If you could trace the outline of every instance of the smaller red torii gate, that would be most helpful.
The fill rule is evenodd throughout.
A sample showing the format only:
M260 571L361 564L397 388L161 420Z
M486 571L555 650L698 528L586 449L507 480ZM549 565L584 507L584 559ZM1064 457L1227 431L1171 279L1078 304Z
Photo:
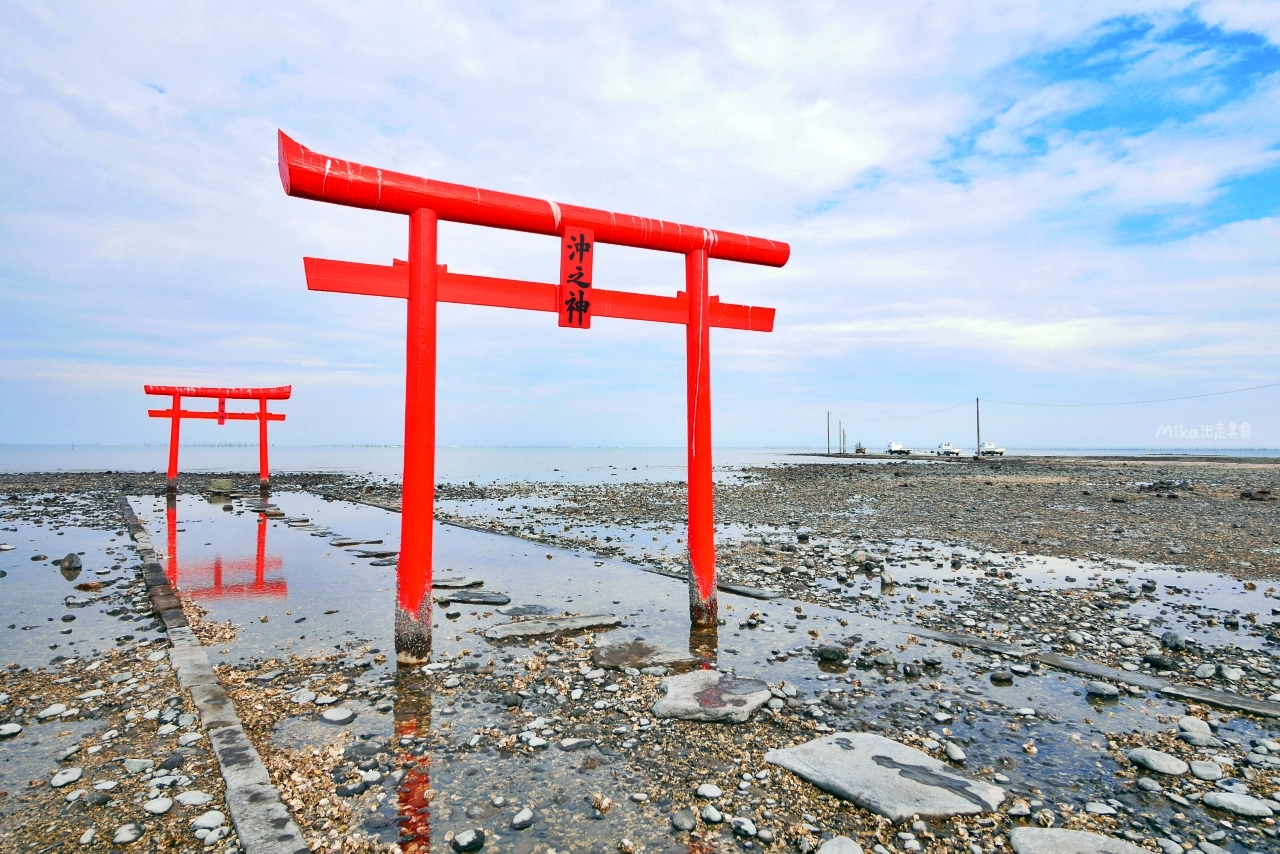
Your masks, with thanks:
M264 487L269 483L267 421L285 421L285 414L268 412L267 401L290 399L292 386L261 388L218 388L144 385L145 394L172 396L171 409L147 411L150 417L171 418L171 424L167 479L167 490L172 492L176 491L181 418L188 418L216 420L222 426L229 420L259 421L260 484ZM180 405L183 397L218 399L218 409L211 411L183 410ZM227 399L240 400L258 400L258 412L227 412L226 405Z

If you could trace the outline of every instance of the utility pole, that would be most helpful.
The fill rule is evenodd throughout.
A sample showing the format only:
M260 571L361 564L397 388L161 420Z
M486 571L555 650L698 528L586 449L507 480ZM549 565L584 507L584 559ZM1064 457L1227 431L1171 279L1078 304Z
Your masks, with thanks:
M980 399L975 396L975 409L977 444L976 443L975 457L981 458L981 440L980 417Z
M830 413L831 412L827 411L827 454L829 457L831 453L830 442Z

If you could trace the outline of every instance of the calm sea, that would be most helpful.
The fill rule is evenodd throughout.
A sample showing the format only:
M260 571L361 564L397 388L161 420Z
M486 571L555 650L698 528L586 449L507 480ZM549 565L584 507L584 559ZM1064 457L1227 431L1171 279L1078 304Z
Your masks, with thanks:
M437 481L454 483L528 481L599 482L610 480L665 481L685 478L685 452L684 448L442 447L437 450ZM0 445L0 472L69 471L164 471L167 464L167 445ZM330 471L400 478L403 450L398 446L271 446L270 455L273 472ZM257 449L255 445L221 446L182 446L179 469L186 472L257 472ZM716 448L714 457L718 478L729 477L740 467L823 461L821 457L802 456L807 453L821 453L823 449L783 448ZM1148 455L1170 451L1087 449L1010 449L1010 455ZM1243 451L1203 451L1199 453L1229 456L1280 456L1278 450L1251 450Z

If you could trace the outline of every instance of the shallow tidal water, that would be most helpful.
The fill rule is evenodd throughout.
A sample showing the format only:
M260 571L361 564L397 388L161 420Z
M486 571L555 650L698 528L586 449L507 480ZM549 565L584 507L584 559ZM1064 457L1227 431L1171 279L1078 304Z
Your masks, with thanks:
M690 636L685 582L582 552L550 548L519 539L437 523L435 542L436 576L484 580L483 590L511 596L510 606L437 605L433 610L435 660L457 659L462 652L520 662L547 645L536 641L495 644L482 639L482 630L510 619L504 612L610 614L625 618L621 627L597 633L597 644L641 638L655 647L748 677L795 686L803 702L848 695L850 711L830 725L914 730L924 738L956 741L968 755L965 774L997 775L1010 794L1083 808L1084 802L1115 798L1158 817L1181 809L1162 796L1127 787L1107 753L1107 733L1164 730L1185 706L1155 694L1123 695L1117 702L1086 698L1081 677L1036 667L1007 686L992 685L987 674L1012 662L997 656L918 639L903 614L906 594L962 600L966 589L955 580L987 581L978 569L941 567L906 542L890 563L898 588L885 590L874 613L860 613L857 607L822 607L781 599L766 602L721 592L722 626L708 654L705 636ZM485 851L600 850L624 836L659 848L672 842L667 824L624 802L606 816L595 815L583 798L627 776L633 789L645 789L643 766L620 742L591 747L592 762L554 750L503 758L483 734L519 715L480 695L435 694L416 670L395 669L392 632L396 568L385 558L357 556L356 550L395 551L400 516L378 508L301 493L278 493L271 498L287 519L268 519L253 510L253 499L226 501L183 495L172 505L151 496L132 499L178 589L209 610L208 620L234 622L238 637L208 648L214 664L343 650L382 651L389 661L367 666L361 681L380 689L370 702L346 703L358 716L344 728L320 723L315 710L302 710L276 727L275 743L289 747L331 743L343 729L370 742L392 738L409 715L449 745L407 762L430 767L431 786L439 793L428 813L433 850L447 850L443 834L483 826L491 835ZM1135 581L1149 577L1199 597L1212 609L1254 607L1257 594L1219 576L1154 565L1108 566L1105 575ZM917 679L887 669L859 669L816 661L814 644L857 636L858 643L894 652L900 664L938 657ZM1056 586L1098 584L1103 568L1025 556L1014 568L1017 582ZM409 819L393 797L370 803L365 827L391 841ZM507 830L512 812L525 803L536 805L541 819L528 833ZM1221 727L1220 736L1245 740L1263 734L1255 725L1235 718ZM562 738L561 720L555 715L530 722L549 739ZM329 544L337 537L383 541L342 548ZM924 578L946 590L927 594L908 582ZM1213 632L1200 643L1230 642L1235 635Z

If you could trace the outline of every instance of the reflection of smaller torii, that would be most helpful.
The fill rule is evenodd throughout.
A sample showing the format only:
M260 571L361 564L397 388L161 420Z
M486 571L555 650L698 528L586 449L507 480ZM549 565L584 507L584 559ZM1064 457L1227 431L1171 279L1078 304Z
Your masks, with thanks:
M279 556L265 557L267 520L266 515L258 514L257 544L255 557L252 562L245 558L224 562L220 554L212 560L188 562L184 567L187 583L179 587L178 579L176 499L170 496L166 508L167 536L167 576L172 587L182 590L184 596L194 599L212 599L228 597L269 597L276 598L288 596L287 583L283 576L283 559ZM199 588L192 587L190 581L202 576L211 576L211 583ZM252 583L235 583L237 578L253 572ZM267 580L268 572L277 577ZM224 583L228 574L232 583Z

